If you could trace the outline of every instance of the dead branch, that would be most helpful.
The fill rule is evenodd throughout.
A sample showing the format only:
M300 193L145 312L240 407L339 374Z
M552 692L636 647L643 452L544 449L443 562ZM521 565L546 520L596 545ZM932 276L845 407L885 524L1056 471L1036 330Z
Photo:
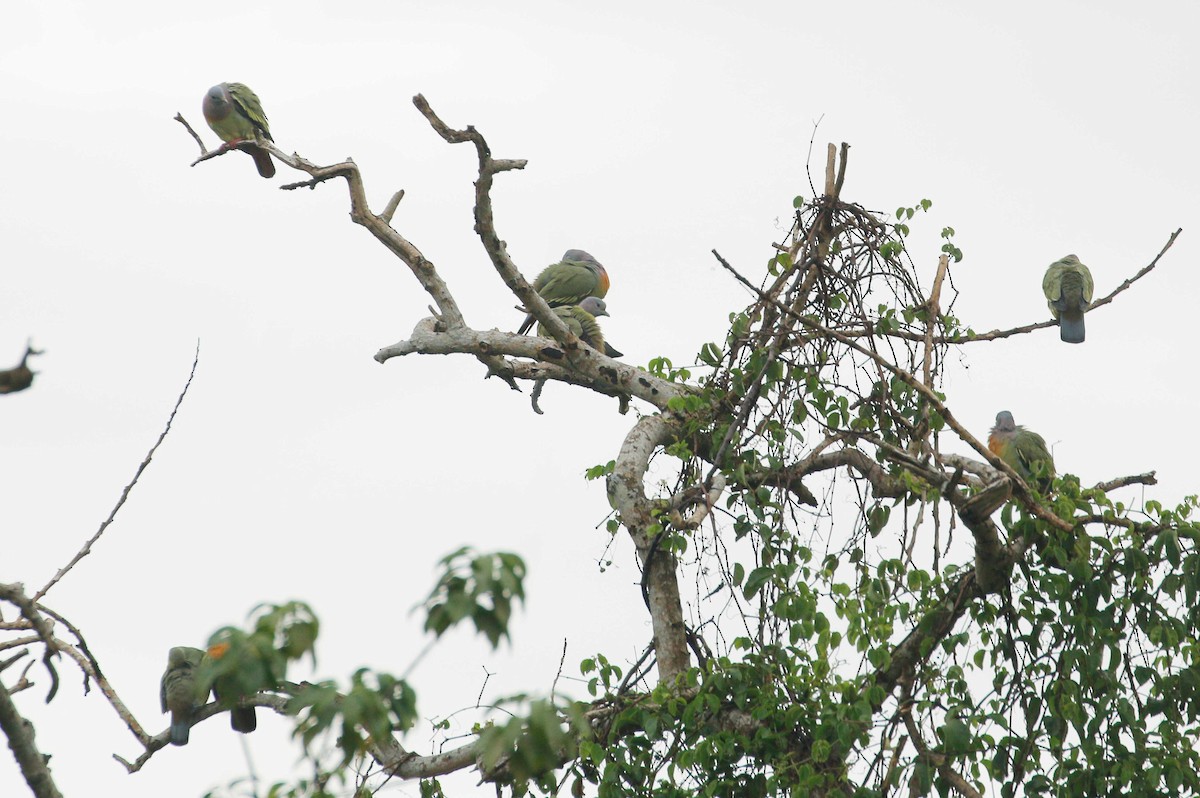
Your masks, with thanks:
M34 726L20 714L6 686L0 682L0 727L7 739L9 747L20 768L23 778L37 798L62 798L56 785L47 763L50 757L39 750L36 745Z
M25 595L23 585L19 583L11 584L0 583L0 600L6 601L17 607L21 615L27 622L45 648L41 661L50 679L50 685L45 700L48 704L56 695L59 684L59 677L53 660L60 652L60 646L53 633L53 624L44 617L36 605L35 601Z
M504 332L498 330L480 331L465 327L443 330L435 318L425 318L418 323L408 339L380 349L374 357L379 362L411 354L473 354L494 364L495 373L506 380L525 379L533 381L548 379L579 385L613 396L631 395L664 410L670 398L694 392L694 388L658 378L641 369L610 358L585 345L579 347L574 360L567 366L568 357L558 343L549 339ZM505 357L529 358L533 361L507 361Z
M92 548L115 518L117 513L125 503L130 493L151 461L155 453L170 431L172 424L195 375L199 353L199 341L196 350L190 374L170 414L165 427L159 437L137 469L133 478L124 488L121 495L109 515L96 532L65 566L61 568L33 598L34 603L40 601L52 587L56 584L81 560L90 553Z
M174 119L182 124L196 142L201 152L201 156L206 156L208 151L199 135L195 131L186 120L178 111ZM198 160L192 164L193 166L200 161Z
M1134 484L1151 485L1157 485L1156 471L1152 471L1142 474L1125 476L1106 481L1100 482L1093 486L1093 489L1107 492Z

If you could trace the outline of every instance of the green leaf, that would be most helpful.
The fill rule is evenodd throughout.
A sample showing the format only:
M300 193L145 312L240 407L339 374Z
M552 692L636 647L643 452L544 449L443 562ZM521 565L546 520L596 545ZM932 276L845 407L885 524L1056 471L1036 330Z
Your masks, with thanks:
M762 588L772 575L772 569L768 567L760 567L754 569L750 574L743 588L743 595L748 600L752 599Z
M940 730L945 752L950 755L954 756L968 753L971 747L972 736L968 725L959 718L949 718Z

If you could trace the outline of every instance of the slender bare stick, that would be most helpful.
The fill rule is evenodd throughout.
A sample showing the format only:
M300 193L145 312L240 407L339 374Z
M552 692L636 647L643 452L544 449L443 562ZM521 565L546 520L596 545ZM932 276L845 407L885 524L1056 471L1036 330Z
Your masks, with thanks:
M35 603L41 600L52 587L56 584L81 560L90 553L93 546L113 521L117 513L125 503L132 489L137 483L141 475L150 463L155 453L169 432L176 415L194 377L198 362L199 350L198 340L190 375L171 412L165 427L159 437L137 469L131 482L126 485L119 499L107 518L100 526L98 530L65 566L58 571L54 576L32 599Z
M182 124L192 136L195 140L200 148L202 156L207 155L209 151L208 151L200 137L181 114L178 111L174 119Z

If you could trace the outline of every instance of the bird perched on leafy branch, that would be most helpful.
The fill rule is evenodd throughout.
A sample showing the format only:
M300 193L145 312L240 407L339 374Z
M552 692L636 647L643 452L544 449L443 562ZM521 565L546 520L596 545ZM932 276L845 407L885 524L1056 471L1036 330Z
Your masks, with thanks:
M170 741L173 745L182 746L188 743L193 713L207 702L208 690L201 691L196 672L205 654L203 650L193 647L182 646L170 648L168 658L168 665L161 679L160 688L160 699L162 712L171 712Z
M257 726L256 710L253 706L236 706L239 697L257 692L248 688L244 682L254 681L256 674L249 672L242 674L236 668L229 672L221 672L231 670L218 663L231 651L231 643L222 641L210 645L204 655L207 670L213 674L212 691L215 698L230 707L230 722L231 728L243 734L253 732Z
M571 249L565 252L561 261L545 268L534 281L533 287L552 308L579 304L588 297L603 298L607 293L610 284L606 269L592 256L583 250ZM533 327L534 317L529 313L518 330L518 334L525 334Z
M1090 271L1073 253L1049 265L1043 280L1043 289L1052 316L1059 321L1061 341L1080 344L1085 338L1084 315L1093 297L1093 279Z
M235 147L249 153L253 158L260 175L265 178L274 177L275 167L270 155L266 150L255 144L259 136L273 142L267 118L255 93L242 83L220 83L209 89L202 103L203 114L208 125L225 143L224 148Z
M562 319L568 328L586 344L610 357L619 357L623 354L616 350L604 340L603 334L596 317L609 315L604 300L594 296L587 296L578 304L555 308L555 314ZM544 325L539 323L537 331L540 337L550 337Z
M1012 414L1008 410L997 413L995 425L990 432L988 440L988 449L1012 468L1027 483L1044 493L1049 491L1056 472L1052 457L1042 436L1015 424Z

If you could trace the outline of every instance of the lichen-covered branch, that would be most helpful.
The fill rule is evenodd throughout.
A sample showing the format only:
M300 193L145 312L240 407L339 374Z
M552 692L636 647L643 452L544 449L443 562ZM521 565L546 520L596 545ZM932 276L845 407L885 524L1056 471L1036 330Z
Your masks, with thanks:
M599 392L616 396L627 395L639 398L664 410L669 399L693 392L692 386L664 380L638 368L610 358L589 347L581 346L569 366L563 348L549 339L504 332L498 330L480 331L469 328L443 329L436 319L426 318L419 322L408 339L383 348L374 357L379 362L411 354L472 354L494 363L495 373L506 379L551 379L591 388ZM533 361L507 361L505 357L529 358Z
M647 601L651 616L660 682L671 683L688 668L689 659L675 557L655 537L666 532L658 521L654 505L645 493L644 482L651 456L658 447L669 444L677 433L672 424L660 416L648 416L639 420L626 436L607 482L608 495L621 523L629 532L646 573Z
M38 749L35 740L34 726L20 714L6 686L0 682L0 729L4 734L23 777L36 798L62 798L48 766L49 757Z

